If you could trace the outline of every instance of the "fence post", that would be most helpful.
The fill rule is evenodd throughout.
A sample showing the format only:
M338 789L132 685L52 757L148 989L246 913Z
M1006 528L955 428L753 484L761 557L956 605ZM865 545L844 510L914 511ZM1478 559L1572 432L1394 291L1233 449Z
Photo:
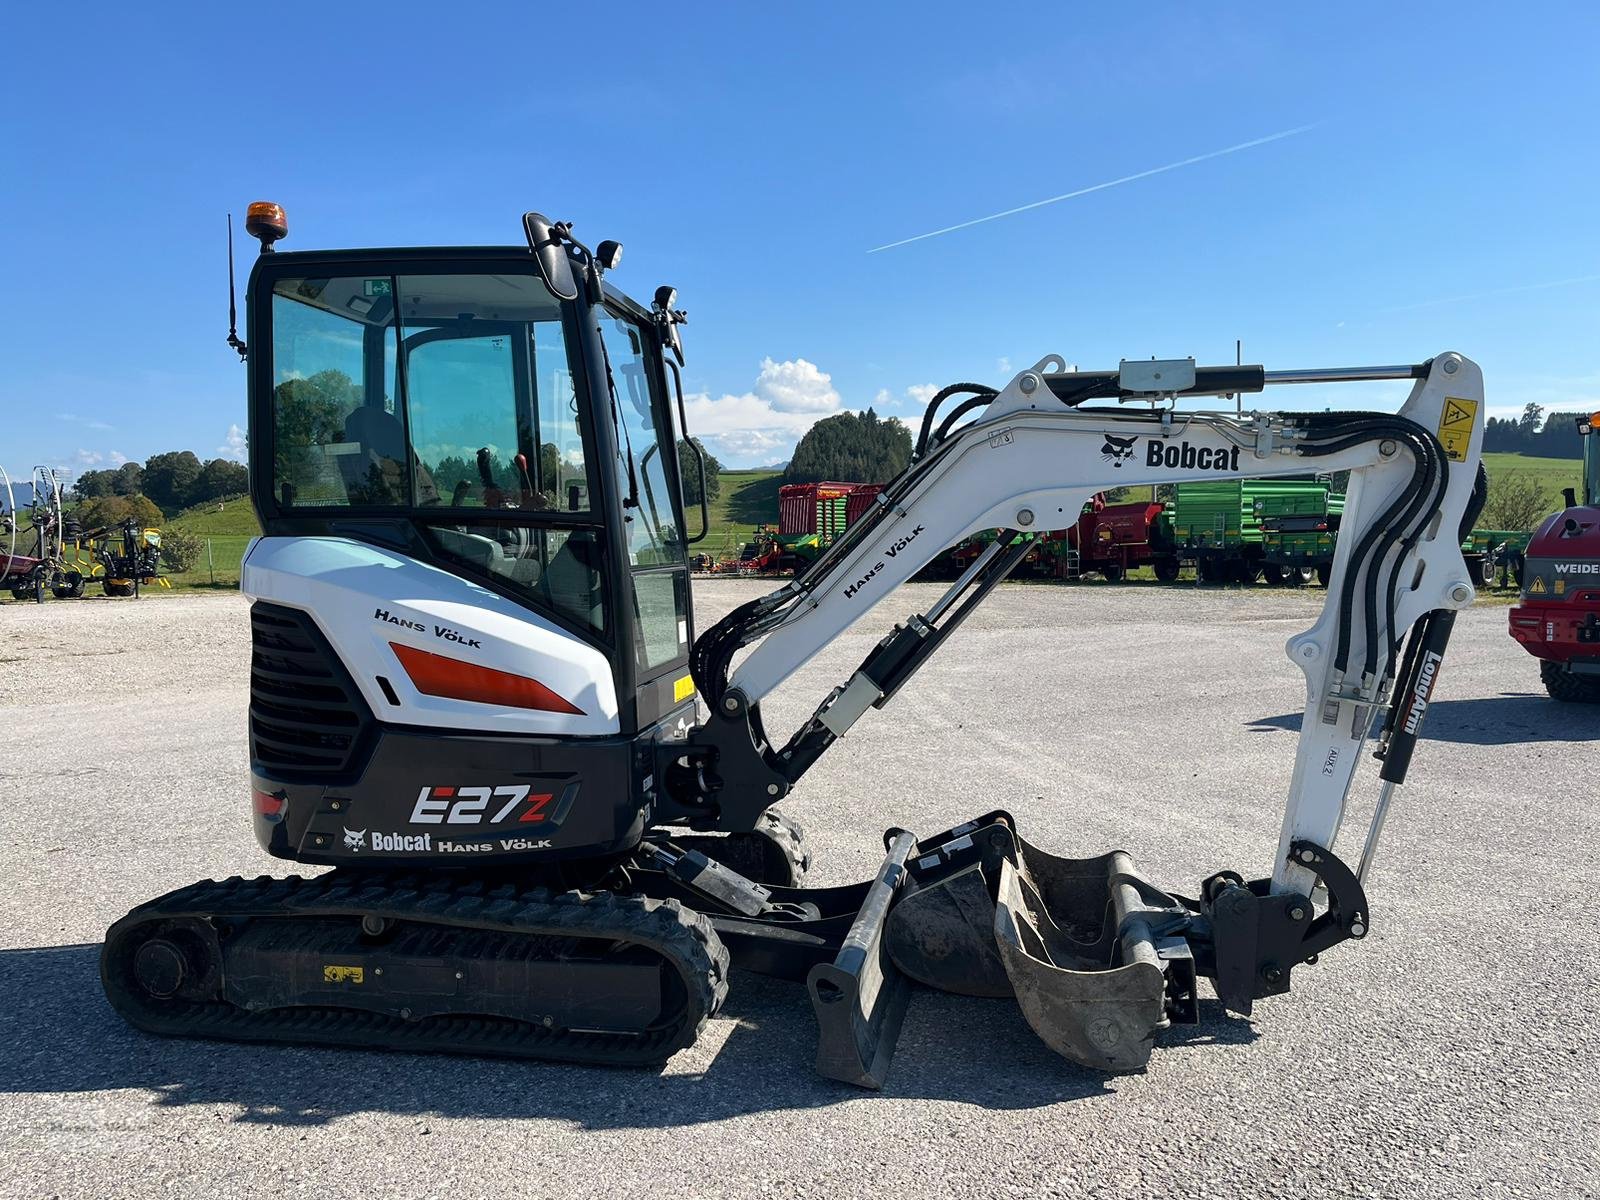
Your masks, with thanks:
M210 577L210 581L213 587L215 583L214 562L212 550L212 542L209 537L206 542L207 547L208 567Z

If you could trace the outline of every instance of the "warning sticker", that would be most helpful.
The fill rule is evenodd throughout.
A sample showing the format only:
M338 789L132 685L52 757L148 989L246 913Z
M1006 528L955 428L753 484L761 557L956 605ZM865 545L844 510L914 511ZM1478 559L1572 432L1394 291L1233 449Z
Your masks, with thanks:
M1529 588L1529 595L1542 595L1546 593L1547 587L1545 580L1542 576L1536 576Z
M1465 461L1479 405L1478 401L1474 400L1446 397L1439 427L1438 436L1449 460L1457 462Z
M676 680L674 684L674 702L680 702L693 695L695 691L692 676L685 676Z

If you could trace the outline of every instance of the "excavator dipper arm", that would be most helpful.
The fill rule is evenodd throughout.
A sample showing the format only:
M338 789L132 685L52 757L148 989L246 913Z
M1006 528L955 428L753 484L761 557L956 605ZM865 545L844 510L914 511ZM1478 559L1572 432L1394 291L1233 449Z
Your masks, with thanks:
M1191 360L1123 363L1116 372L1068 372L1059 358L1046 358L992 395L981 389L934 430L931 413L912 465L879 495L877 507L798 579L730 614L697 641L692 666L711 713L687 744L698 793L684 803L685 820L709 828L745 830L870 708L881 708L1027 550L1014 533L1068 528L1094 494L1112 487L1349 471L1350 479L1324 611L1285 648L1306 682L1306 708L1271 874L1251 882L1227 870L1202 882L1196 902L1167 895L1138 876L1124 853L1070 861L1027 847L1002 813L918 845L899 897L878 928L860 929L854 966L822 981L833 997L874 945L887 965L936 986L967 991L974 954L988 954L994 988L1014 992L1045 1041L1070 1057L1114 1070L1142 1067L1156 1029L1192 1013L1194 975L1210 976L1227 1007L1245 1013L1258 997L1288 990L1289 971L1341 940L1364 937L1370 922L1361 883L1394 791L1404 776L1456 611L1471 605L1475 594L1459 543L1481 506L1482 379L1476 364L1446 352L1415 366L1272 372L1256 367L1196 368ZM929 610L900 623L785 742L770 738L761 723L761 701L946 547L988 528L1002 533ZM1276 385L1411 379L1411 393L1399 412L1188 412L1178 399L1252 392ZM1360 750L1377 727L1383 791L1359 868L1350 868L1333 853ZM979 909L986 893L994 930L952 934L951 914ZM873 1004L861 1001L852 1024L856 1041L872 1051ZM1065 931L1105 925L1109 913L1117 920L1088 944ZM936 957L965 936L966 951ZM1138 410L1085 401L1138 402ZM734 670L733 655L754 646Z

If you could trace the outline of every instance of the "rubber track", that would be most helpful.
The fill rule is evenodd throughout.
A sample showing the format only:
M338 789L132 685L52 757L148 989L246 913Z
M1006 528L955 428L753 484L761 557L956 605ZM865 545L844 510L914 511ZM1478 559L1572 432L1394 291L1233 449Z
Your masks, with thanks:
M202 881L140 905L110 928L101 955L101 978L113 1006L135 1027L162 1035L263 1042L304 1043L535 1058L599 1064L638 1065L658 1063L693 1043L709 1017L719 1011L728 991L729 953L705 917L672 900L501 887L415 875L380 881L335 871L323 876ZM254 918L375 917L514 934L601 939L651 949L678 970L686 999L675 1019L637 1035L559 1030L512 1018L445 1015L413 1021L363 1010L328 1007L289 1007L252 1013L221 1000L157 1000L130 988L132 944L125 943L141 926L178 918L211 916L237 923Z

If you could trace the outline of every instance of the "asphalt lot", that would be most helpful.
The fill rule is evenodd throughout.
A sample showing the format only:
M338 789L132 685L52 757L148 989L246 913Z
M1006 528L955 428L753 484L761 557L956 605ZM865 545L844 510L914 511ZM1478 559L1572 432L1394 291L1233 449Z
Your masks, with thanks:
M868 1095L814 1077L812 1018L802 989L745 975L701 1042L657 1072L159 1040L127 1029L99 992L98 938L131 905L200 877L284 871L257 851L246 815L247 616L243 599L230 596L0 607L0 1195L7 1196L1021 1196L1600 1196L1599 869L1600 711L1546 700L1533 662L1506 636L1504 608L1483 606L1462 617L1410 780L1392 814L1372 895L1372 936L1334 950L1249 1021L1227 1017L1207 998L1200 1027L1168 1038L1144 1075L1106 1079L1054 1057L1007 1002L916 994L885 1093ZM868 876L887 824L931 832L998 806L1012 810L1028 840L1069 855L1125 846L1153 879L1184 892L1222 866L1263 875L1274 851L1303 689L1281 645L1310 622L1322 594L1006 585L886 711L870 713L805 779L786 807L810 827L820 884ZM791 729L890 625L882 611L804 671L767 710L769 729ZM735 581L696 583L701 627L760 588ZM1358 776L1342 848L1353 858L1377 789L1374 773ZM927 606L938 587L912 585L903 608Z

